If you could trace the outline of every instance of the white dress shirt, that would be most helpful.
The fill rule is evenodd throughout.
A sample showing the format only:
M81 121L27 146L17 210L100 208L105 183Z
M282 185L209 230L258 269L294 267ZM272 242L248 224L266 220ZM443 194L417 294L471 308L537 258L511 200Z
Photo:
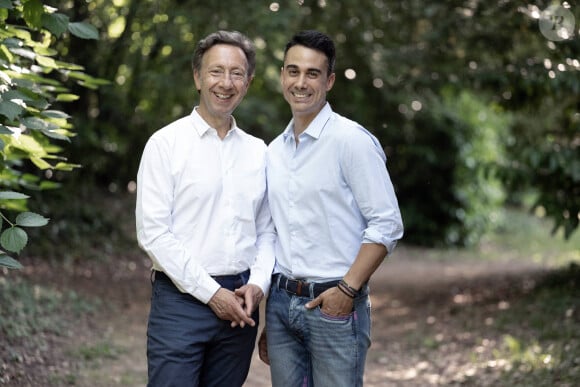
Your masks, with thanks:
M386 246L390 255L403 234L403 226L397 200L386 166L386 156L377 139L369 132L358 124L335 113L328 103L299 137L299 145L295 141L292 120L283 133L269 145L267 161L268 195L271 213L277 230L276 265L274 270L292 278L321 282L342 278L354 261L362 243L378 243Z
M210 276L238 274L251 268L249 283L258 285L267 294L274 262L274 249L275 233L266 197L265 154L266 146L263 141L246 133L238 128L232 116L232 127L223 140L219 138L217 131L209 126L194 109L192 113L155 132L146 143L140 164L137 179L136 223L138 243L153 261L153 269L165 272L180 290L191 294L206 304L221 286Z

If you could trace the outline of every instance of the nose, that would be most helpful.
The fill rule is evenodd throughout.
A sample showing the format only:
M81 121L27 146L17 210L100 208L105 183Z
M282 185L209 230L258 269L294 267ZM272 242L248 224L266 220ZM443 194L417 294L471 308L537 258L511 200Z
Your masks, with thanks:
M221 82L224 87L231 87L233 84L232 74L228 72L226 72L222 75L221 80Z
M298 88L303 89L306 85L306 75L304 74L300 74L298 78L297 77L296 85Z

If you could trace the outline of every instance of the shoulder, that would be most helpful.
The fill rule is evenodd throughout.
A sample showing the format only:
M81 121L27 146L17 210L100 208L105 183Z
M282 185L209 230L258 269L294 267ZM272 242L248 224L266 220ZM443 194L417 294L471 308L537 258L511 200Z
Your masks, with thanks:
M353 120L336 113L333 113L331 120L332 120L331 131L335 140L341 144L341 149L346 152L352 152L356 153L361 152L378 152L381 156L381 158L386 159L383 148L378 139L370 131L360 124Z
M359 123L353 120L336 113L333 113L331 118L332 122L331 124L332 132L345 143L348 143L352 141L361 141L370 145L375 144L376 137L368 130Z
M152 140L158 140L169 139L173 138L177 136L183 135L193 130L193 123L190 116L185 116L174 121L159 129L152 134L150 138Z
M178 119L155 131L149 138L146 145L146 148L156 148L160 151L169 152L180 144L186 144L191 142L190 140L195 131L191 117L187 116Z
M264 141L264 140L256 136L250 134L243 130L238 127L237 129L237 133L240 137L241 141L248 146L258 149L264 149L265 151L266 145Z

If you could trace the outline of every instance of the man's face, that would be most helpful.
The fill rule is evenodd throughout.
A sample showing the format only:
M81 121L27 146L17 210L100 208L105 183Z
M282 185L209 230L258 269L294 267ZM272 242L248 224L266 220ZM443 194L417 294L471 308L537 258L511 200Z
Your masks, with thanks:
M332 88L335 78L334 72L328 77L328 62L326 57L322 52L299 45L290 48L287 52L284 61L284 66L281 72L281 82L284 97L290 106L294 117L299 117L307 119L313 119L322 108L326 102L326 94Z
M252 77L248 73L248 62L242 49L233 45L223 44L217 44L206 51L202 59L200 72L194 70L194 79L197 89L200 90L200 102L199 111L202 116L207 115L211 117L220 118L229 117L244 97L248 89Z

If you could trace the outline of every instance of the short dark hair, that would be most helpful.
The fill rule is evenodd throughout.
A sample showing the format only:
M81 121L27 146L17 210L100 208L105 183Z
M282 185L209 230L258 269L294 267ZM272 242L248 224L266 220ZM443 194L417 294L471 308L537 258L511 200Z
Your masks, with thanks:
M299 45L322 52L327 57L328 65L328 75L332 74L334 70L336 58L336 52L333 40L327 35L321 32L313 30L304 30L295 34L287 44L284 51L284 56L285 58L289 49L294 46Z
M248 78L254 75L256 63L256 53L254 45L249 38L237 31L228 31L220 30L209 35L199 41L195 49L192 60L192 67L194 71L200 71L203 56L212 46L219 44L226 44L235 46L242 49L246 57L248 64Z

